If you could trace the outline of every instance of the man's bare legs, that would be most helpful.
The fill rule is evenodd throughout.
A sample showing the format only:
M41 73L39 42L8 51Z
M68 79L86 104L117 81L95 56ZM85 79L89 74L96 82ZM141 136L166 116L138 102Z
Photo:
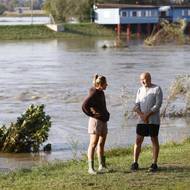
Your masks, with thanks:
M152 144L153 148L153 164L157 164L158 157L159 153L159 141L157 136L155 137L151 137Z
M134 147L134 161L132 165L131 166L131 170L134 171L138 170L138 161L141 150L141 146L143 142L144 138L144 137L137 134L136 139L136 141Z
M139 156L141 151L141 146L143 142L144 138L143 136L137 135L136 137L136 141L134 147L134 162L138 163Z

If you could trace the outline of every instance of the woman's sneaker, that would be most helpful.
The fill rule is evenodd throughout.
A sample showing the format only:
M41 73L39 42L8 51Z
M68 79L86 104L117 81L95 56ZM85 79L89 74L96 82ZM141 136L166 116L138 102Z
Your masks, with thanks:
M134 162L131 166L131 171L137 171L139 168L139 166L137 162Z
M158 171L158 168L157 164L155 164L153 163L148 170L150 172L154 172Z
M90 168L89 170L88 168L88 173L91 175L96 175L97 173L95 170Z
M98 169L98 173L108 173L110 170L108 168L101 165L100 165Z

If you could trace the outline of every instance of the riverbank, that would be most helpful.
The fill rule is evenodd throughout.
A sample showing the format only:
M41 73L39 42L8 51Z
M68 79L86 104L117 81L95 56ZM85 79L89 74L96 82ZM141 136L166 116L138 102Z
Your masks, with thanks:
M101 37L106 36L111 37L115 35L115 33L110 27L110 29L99 25L88 23L85 23L81 24L64 24L64 27L65 31L63 32L55 32L51 30L44 25L25 25L5 26L0 26L0 40L13 40L32 39L44 39L65 38L72 38L80 36L94 36Z
M72 161L49 164L39 167L31 169L27 169L19 171L11 172L7 174L0 173L0 189L3 190L39 190L37 189L45 190L52 189L50 190L75 189L79 190L86 189L98 189L105 190L103 189L117 190L126 189L135 190L139 189L146 190L150 189L159 190L175 190L179 189L188 190L190 185L190 164L189 160L190 156L190 139L180 144L171 143L166 145L161 146L159 161L160 170L155 173L148 173L147 169L151 162L151 151L150 147L144 148L139 162L141 169L136 172L130 172L129 168L132 161L132 148L126 149L117 149L106 152L108 165L111 170L110 173L101 174L94 176L87 175L87 167L86 158L80 161Z

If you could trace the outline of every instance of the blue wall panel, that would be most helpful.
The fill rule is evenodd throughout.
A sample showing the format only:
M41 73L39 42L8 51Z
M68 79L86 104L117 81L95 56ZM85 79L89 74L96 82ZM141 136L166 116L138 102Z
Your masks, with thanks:
M131 8L127 9L121 9L120 12L120 23L123 24L136 24L153 23L158 23L158 9L152 8L151 10L150 8L144 9L146 8L140 9L134 9Z

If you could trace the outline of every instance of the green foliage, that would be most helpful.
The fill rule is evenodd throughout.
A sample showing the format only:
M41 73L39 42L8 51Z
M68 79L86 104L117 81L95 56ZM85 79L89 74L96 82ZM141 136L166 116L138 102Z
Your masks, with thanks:
M123 147L119 148L111 149L106 152L106 156L111 157L115 157L122 156L131 155L133 151L133 147L132 146L127 148L121 148Z
M0 150L2 148L3 144L4 140L5 141L7 130L5 125L3 125L0 129Z
M43 9L45 10L50 14L51 14L56 21L59 22L67 21L69 18L74 17L79 19L80 20L85 20L90 18L90 13L91 5L92 5L90 0L82 0L78 1L74 0L46 0L44 4Z
M6 7L2 4L0 4L0 15L2 15L6 9Z
M65 32L68 33L75 35L92 36L114 36L115 34L113 30L100 25L88 23L81 23L79 24L64 24Z
M0 133L0 145L1 151L6 152L38 152L41 144L46 141L48 137L48 133L51 126L50 116L46 115L44 111L44 105L41 105L37 106L31 105L21 117L18 117L16 123L11 123L10 127L6 130L4 126L1 128Z
M187 144L188 142L190 145L190 137L189 137L182 142Z

